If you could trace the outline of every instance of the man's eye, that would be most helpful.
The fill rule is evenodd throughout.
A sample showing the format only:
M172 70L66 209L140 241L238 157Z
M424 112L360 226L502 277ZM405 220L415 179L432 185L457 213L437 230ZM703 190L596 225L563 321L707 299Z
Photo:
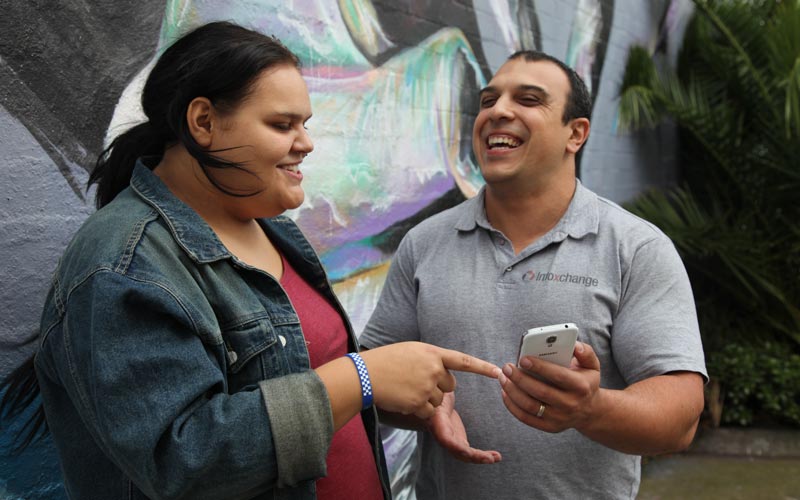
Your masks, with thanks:
M480 100L480 106L484 108L492 106L496 101L496 98L485 98Z
M540 99L533 97L523 97L518 99L519 103L525 106L533 106L537 105L541 103Z
M272 125L277 129L284 131L287 131L291 129L291 124L289 123L276 123Z

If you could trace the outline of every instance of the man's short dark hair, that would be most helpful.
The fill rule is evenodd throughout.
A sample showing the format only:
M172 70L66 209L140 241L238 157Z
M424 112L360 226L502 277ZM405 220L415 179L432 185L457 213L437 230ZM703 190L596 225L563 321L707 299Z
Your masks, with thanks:
M562 119L564 124L575 118L591 118L592 102L591 95L586 86L583 80L575 71L560 60L543 52L532 50L520 50L508 57L508 61L522 58L527 62L548 61L557 65L566 75L570 84L570 90L567 96L567 101Z

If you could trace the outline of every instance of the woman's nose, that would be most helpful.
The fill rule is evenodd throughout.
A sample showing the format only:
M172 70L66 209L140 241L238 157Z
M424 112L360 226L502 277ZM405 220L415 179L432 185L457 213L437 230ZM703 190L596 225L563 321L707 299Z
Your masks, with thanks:
M300 152L305 156L312 152L314 148L313 142L306 128L302 128L301 132L298 138L295 142L295 149Z

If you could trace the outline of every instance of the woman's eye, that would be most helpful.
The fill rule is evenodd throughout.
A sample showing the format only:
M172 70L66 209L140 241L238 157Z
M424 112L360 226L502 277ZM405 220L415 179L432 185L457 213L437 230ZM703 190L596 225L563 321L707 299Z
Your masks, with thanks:
M273 126L277 129L283 131L287 131L291 129L291 124L289 123L274 123Z

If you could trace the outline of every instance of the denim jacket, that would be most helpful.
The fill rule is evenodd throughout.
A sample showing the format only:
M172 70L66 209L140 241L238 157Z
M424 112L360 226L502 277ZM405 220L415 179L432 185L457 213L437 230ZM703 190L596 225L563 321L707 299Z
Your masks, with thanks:
M309 366L309 357L297 315L285 291L273 277L241 262L228 252L207 224L179 199L140 161L135 168L130 186L86 221L66 250L55 273L42 317L41 342L35 363L48 423L61 458L67 493L74 499L316 499L314 480L326 474L326 456L334 430L326 387ZM339 310L348 328L350 351L356 350L356 337L313 249L290 218L282 216L259 221L269 237L300 274ZM391 496L374 408L361 413L379 469L386 499Z

